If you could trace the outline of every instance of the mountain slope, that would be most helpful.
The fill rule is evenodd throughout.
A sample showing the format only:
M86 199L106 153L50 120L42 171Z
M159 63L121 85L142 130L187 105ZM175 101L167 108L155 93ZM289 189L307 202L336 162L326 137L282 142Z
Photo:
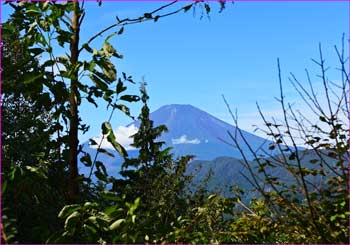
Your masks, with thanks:
M169 132L162 135L159 141L165 141L167 147L171 147L175 157L183 155L194 155L196 160L211 160L223 156L237 158L241 158L240 152L235 148L223 141L232 143L228 131L234 135L236 130L235 127L217 118L202 110L190 105L182 105L175 104L163 106L149 115L154 122L154 126L165 124L168 128ZM104 162L109 172L112 171L112 175L116 174L120 168L122 160L116 151L108 149L117 157L113 158L99 153L98 160ZM254 150L256 150L260 147L268 152L268 146L270 142L262 138L242 130L244 136ZM248 158L252 158L252 155L241 137L238 137L238 142ZM90 154L93 158L97 150L92 148L85 142L83 149ZM137 129L141 123L137 120L123 128L128 129ZM138 150L127 147L129 155L135 156Z
M219 157L211 161L205 161L197 160L190 162L187 171L187 175L194 175L193 183L196 187L201 184L205 184L206 189L210 191L216 191L230 197L232 194L231 187L235 185L245 190L244 200L248 200L261 194L254 192L256 193L250 191L253 187L246 178L247 177L252 183L253 180L243 161L235 158L227 157ZM272 167L266 168L267 174L273 177L277 177L280 182L288 185L297 184L297 181L290 171L276 163L276 159L282 159L282 155L277 155L273 158L266 158L271 164L275 164L276 167ZM321 159L315 151L303 149L299 151L300 157L300 163L302 167L311 170L319 170L320 166L314 162L316 161L320 163ZM314 175L310 174L305 177L309 190L313 190L315 188L321 188L326 185L325 179L328 179L320 174ZM264 185L262 180L266 179L265 178L264 174L258 171L258 163L255 161L249 161L249 164L255 175L259 177L261 186L265 186L266 190L271 189L270 185ZM338 160L327 156L327 152L323 151L322 159L335 168ZM288 160L288 164L295 166L297 166L297 160ZM324 169L329 173L328 177L334 175L328 168ZM202 182L207 179L208 179L206 183ZM343 160L346 160L345 155Z
M234 135L236 128L233 126L217 118L202 110L190 105L181 105L175 104L161 107L150 115L151 120L153 120L155 126L164 124L168 127L169 131L168 133L164 133L161 139L166 142L168 146L173 147L175 155L191 154L196 156L196 159L205 160L211 160L220 156L229 156L237 158L241 158L239 151L232 146L222 141L232 143L228 131ZM257 149L262 146L266 150L267 150L269 142L262 138L242 130L244 136L251 145L253 149ZM251 157L247 147L242 138L238 136L238 141L246 154ZM127 126L139 126L140 122L137 121Z

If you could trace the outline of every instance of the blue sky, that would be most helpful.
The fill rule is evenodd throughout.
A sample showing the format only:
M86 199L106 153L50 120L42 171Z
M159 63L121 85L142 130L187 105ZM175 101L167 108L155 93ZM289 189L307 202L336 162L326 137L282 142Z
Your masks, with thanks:
M280 58L283 75L286 86L286 95L288 100L296 102L300 99L288 84L287 76L291 71L304 80L304 69L309 67L312 72L315 67L310 58L318 58L318 44L321 43L328 63L335 75L336 58L333 45L340 45L342 35L349 36L349 2L247 2L239 1L234 4L228 3L226 9L218 14L219 4L211 1L212 12L209 20L204 16L201 20L199 10L194 17L191 11L160 19L157 23L149 22L126 26L123 34L113 39L112 43L125 58L121 60L116 60L117 70L133 76L136 82L141 82L143 76L148 85L151 111L165 104L192 104L223 120L231 122L221 95L225 95L233 109L237 107L242 127L252 132L257 116L255 102L260 103L268 115L278 115L278 104L273 97L279 96L276 59ZM115 21L115 16L123 17L137 17L156 8L165 3L159 2L109 2L104 2L100 8L96 2L86 2L87 13L82 29L82 43L92 35ZM80 110L83 119L91 126L91 130L80 138L81 142L100 133L100 124L110 116L102 102L97 110L91 105L83 104ZM129 124L130 119L117 112L112 121L113 127ZM138 115L141 104L130 105L132 114ZM10 11L8 7L2 6L2 17L5 21ZM100 47L103 37L91 46ZM139 85L132 85L130 91L135 93ZM181 6L189 3L181 2L175 6Z

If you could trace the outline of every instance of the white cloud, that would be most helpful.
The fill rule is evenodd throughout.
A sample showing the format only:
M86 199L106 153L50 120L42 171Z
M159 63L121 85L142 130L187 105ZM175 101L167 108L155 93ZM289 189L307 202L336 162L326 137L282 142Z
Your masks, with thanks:
M123 126L119 126L116 130L113 131L116 138L116 141L120 144L127 150L134 150L135 148L129 145L133 143L133 138L132 140L131 136L138 132L138 128L133 124L128 127ZM107 141L106 136L102 142L101 148L111 149L114 149L112 145ZM93 140L94 140L99 144L102 138L102 135L98 137L93 138ZM94 148L96 148L99 146L97 145L95 145L90 147Z
M172 143L175 144L199 144L200 142L200 140L196 138L191 140L189 139L187 139L187 135L182 135L181 137L176 139L172 139Z

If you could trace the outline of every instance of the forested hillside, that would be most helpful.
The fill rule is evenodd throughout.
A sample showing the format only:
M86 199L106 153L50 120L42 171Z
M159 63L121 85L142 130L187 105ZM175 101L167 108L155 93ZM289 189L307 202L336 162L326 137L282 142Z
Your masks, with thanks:
M164 125L155 125L150 117L149 96L145 82L135 84L132 76L123 72L116 65L123 57L113 45L112 39L123 34L124 28L148 21L156 22L171 15L192 10L209 17L214 5L223 12L226 2L183 2L178 9L167 9L176 3L170 2L137 18L114 19L109 26L95 34L84 28L86 9L83 1L61 2L20 2L5 2L12 10L11 16L2 26L1 144L2 148L1 161L1 242L5 244L14 243L82 243L101 244L126 243L349 243L349 83L348 56L344 51L348 43L342 40L342 46L327 51L337 59L338 77L336 81L328 78L328 67L320 44L318 58L313 61L327 103L322 103L315 91L308 72L306 78L301 80L292 74L290 80L304 105L316 116L317 121L293 108L292 101L285 100L283 73L277 61L276 86L279 86L280 96L277 101L283 120L278 122L266 117L258 105L257 120L262 120L268 145L262 149L250 144L249 137L256 137L241 130L236 114L232 112L228 102L224 99L235 126L222 133L227 136L225 142L239 154L239 159L223 157L210 161L193 161L193 155L174 156L169 146L159 139L169 129ZM78 137L89 130L88 124L81 116L83 100L97 107L104 101L111 116L101 124L102 137L100 142L90 138L89 144L97 150L93 152L86 152ZM114 133L112 123L117 110L138 122L138 130L132 137L132 145L137 154L129 154ZM100 153L110 158L118 153L123 162L119 176L111 174L99 157ZM140 104L141 110L133 116L129 108L132 103ZM102 146L104 138L115 148L113 152ZM89 170L83 174L79 171L79 162ZM94 46L96 38L103 40L102 46ZM89 39L82 38L83 31L92 35ZM96 8L104 7L102 1L96 1ZM224 190L215 187L227 183ZM140 88L137 93L131 92L134 87Z

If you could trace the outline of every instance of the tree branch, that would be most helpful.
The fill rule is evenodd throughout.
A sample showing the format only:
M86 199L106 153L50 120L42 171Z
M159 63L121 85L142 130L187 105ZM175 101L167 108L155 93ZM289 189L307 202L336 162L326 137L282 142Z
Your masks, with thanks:
M89 44L104 33L114 28L114 27L123 26L139 23L152 20L157 21L158 19L176 14L183 10L186 11L194 5L198 3L198 2L193 3L189 5L185 6L171 12L160 15L153 17L153 13L154 14L176 3L177 1L177 0L162 6L154 10L149 13L145 13L145 15L137 18L129 19L131 18L127 18L120 20L117 16L117 23L111 25L105 28L90 38L85 44ZM84 47L80 48L79 52L83 49L83 48Z

